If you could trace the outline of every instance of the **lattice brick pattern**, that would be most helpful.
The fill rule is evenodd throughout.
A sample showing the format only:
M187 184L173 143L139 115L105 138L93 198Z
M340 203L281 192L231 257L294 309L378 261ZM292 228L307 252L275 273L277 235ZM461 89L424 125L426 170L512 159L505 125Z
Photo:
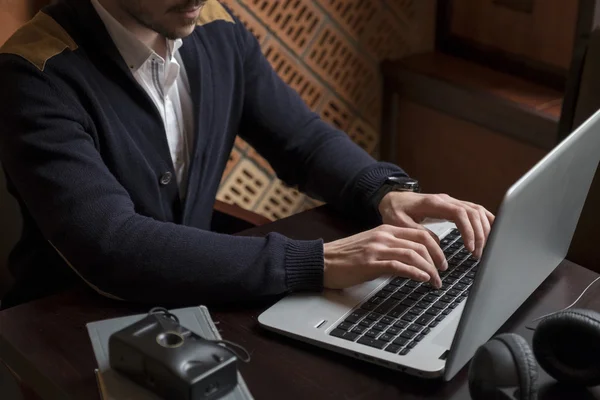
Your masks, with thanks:
M264 47L263 52L280 77L294 89L295 89L310 108L314 110L323 98L324 92L324 87L305 68L301 66L297 58L284 49L282 45L276 40L269 40Z
M365 48L376 60L381 61L385 59L396 59L408 53L409 49L409 45L405 39L407 36L398 20L392 15L388 13L382 15L375 23L371 30L369 31L365 41Z
M251 210L255 207L256 203L268 187L271 180L269 176L260 170L257 166L247 159L242 159L237 166L231 173L229 177L221 187L217 197L220 200L238 205L243 208Z
M222 178L221 182L224 182L227 178L233 169L239 162L242 157L242 154L235 146L229 156Z
M260 20L279 38L283 41L298 54L302 53L310 41L315 35L318 27L323 19L322 13L315 5L313 1L305 0L238 0L255 13Z
M372 128L365 122L360 119L356 119L349 130L348 134L352 140L365 150L370 154L374 152L378 142L378 136L376 131Z
M330 95L326 100L321 111L321 118L339 129L345 131L348 129L352 117L353 119L353 113L340 101L333 95Z
M227 6L231 11L247 28L257 39L259 43L262 43L267 35L267 28L262 24L253 16L242 6L235 0L220 0L220 2Z
M330 26L326 26L312 45L307 62L317 71L321 73L323 77L327 79L337 92L352 104L358 106L370 90L378 74L376 67L372 65L362 56L346 41L341 33Z
M276 180L272 185L255 209L255 211L270 218L275 220L286 217L295 213L300 208L306 197L295 189L287 187L281 181Z
M320 0L317 2L321 4L330 12L331 17L335 19L353 38L358 39L362 36L370 22L376 17L381 8L381 0Z
M248 151L247 154L248 159L252 160L253 162L264 170L264 172L271 176L275 176L275 173L271 166L266 159L263 158L254 148L250 146Z
M249 144L240 137L238 136L237 135L235 141L234 145L242 152L244 152L250 147Z

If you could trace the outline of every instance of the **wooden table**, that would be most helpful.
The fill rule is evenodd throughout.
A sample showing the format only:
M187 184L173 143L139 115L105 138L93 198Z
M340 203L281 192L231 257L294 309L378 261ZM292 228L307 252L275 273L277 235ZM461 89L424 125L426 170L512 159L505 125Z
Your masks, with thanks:
M251 364L241 366L241 372L256 399L318 399L322 398L381 399L469 399L465 369L450 383L418 379L269 332L258 326L256 317L275 300L268 299L258 304L247 304L234 309L211 308L213 319L217 321L223 337L241 344L252 353ZM99 399L94 372L96 365L85 324L92 321L147 311L147 308L105 299L84 288L71 291L0 312L0 357L21 379L24 384L35 389L44 398ZM597 274L565 260L500 330L520 333L530 340L533 332L525 326L535 317L564 307L572 302ZM322 237L329 240L355 232L357 227L337 217L325 208L315 210L248 231L244 235L263 235L273 230L300 239ZM600 388L589 390L566 389L556 385L545 385L541 399L600 399ZM577 306L600 309L600 283L581 299ZM543 373L540 380L546 384L551 379Z

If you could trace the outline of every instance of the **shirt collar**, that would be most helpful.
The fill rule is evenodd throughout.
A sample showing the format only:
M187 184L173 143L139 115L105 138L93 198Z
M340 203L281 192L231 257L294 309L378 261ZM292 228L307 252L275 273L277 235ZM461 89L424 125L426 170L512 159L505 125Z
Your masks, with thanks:
M104 24L115 45L129 68L134 72L138 70L151 56L156 55L156 57L161 58L150 48L136 37L118 21L100 4L98 0L90 0ZM171 40L167 40L168 62L172 59L183 43L182 39Z

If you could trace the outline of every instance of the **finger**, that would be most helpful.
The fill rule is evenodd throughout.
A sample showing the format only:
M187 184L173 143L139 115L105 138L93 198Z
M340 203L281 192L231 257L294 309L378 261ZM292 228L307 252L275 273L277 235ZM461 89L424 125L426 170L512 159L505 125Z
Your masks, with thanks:
M425 272L415 267L401 262L396 260L383 260L379 261L375 261L372 265L373 268L377 269L380 275L391 275L403 277L422 282L426 282L430 281L430 276Z
M406 239L410 241L419 243L425 246L435 266L439 269L443 271L447 270L448 264L445 256L441 248L438 240L433 240L432 236L429 234L430 230L424 229L394 228L391 233L398 239ZM394 244L395 247L400 247L400 244Z
M471 207L475 209L481 214L481 218L484 229L486 233L486 243L488 238L491 231L491 226L495 220L495 216L489 211L483 207L479 205L468 202L464 202Z
M474 238L475 246L471 251L478 259L481 255L482 250L485 243L485 234L483 226L481 219L481 216L477 210L471 208L464 204L457 204L457 206L465 207L470 222L474 232Z
M425 213L432 218L440 218L452 221L456 224L463 238L465 245L469 251L474 252L475 248L475 233L467 212L465 207L454 204L445 200L444 196L429 196L426 200L424 213Z
M389 248L380 252L379 257L380 260L392 260L399 261L403 263L417 268L425 272L430 278L429 282L437 288L441 287L441 280L433 262L425 249L421 249L417 250L418 246L425 247L416 243L404 240L398 242L401 247L395 248ZM421 252L425 252L426 256L422 256Z
M403 214L397 217L401 225L399 226L404 227L411 228L424 231L428 233L439 246L440 241L439 237L432 231L428 229L424 226L414 221L411 217L406 214Z

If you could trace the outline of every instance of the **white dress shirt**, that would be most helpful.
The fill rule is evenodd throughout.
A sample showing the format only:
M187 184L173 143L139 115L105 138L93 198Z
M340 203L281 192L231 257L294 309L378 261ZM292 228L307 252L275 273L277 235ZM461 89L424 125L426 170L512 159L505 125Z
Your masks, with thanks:
M185 198L187 176L194 140L193 131L194 127L193 110L188 78L178 50L182 45L182 39L167 40L167 58L164 59L137 38L119 22L96 0L92 0L93 5L106 27L108 32L132 74L137 81L153 101L159 112L163 121L174 169L182 198Z

